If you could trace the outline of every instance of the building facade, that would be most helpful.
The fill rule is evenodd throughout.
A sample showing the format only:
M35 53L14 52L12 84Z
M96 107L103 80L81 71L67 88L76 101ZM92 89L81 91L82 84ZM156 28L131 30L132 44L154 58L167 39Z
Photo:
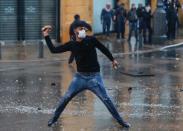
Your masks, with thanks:
M114 8L117 0L59 0L4 0L0 0L0 41L7 40L29 40L42 39L41 32L41 27L45 25L52 25L54 29L51 35L53 39L61 40L63 42L69 40L69 27L73 20L73 16L76 14L80 15L82 20L83 19L89 23L93 25L93 33L102 33L102 25L100 19L100 15L101 11L105 6L107 2L110 2ZM119 1L125 3L126 8L129 9L131 4L134 3L137 5L140 3L144 4L144 5L148 3L151 4L153 10L155 10L157 4L157 0L121 0ZM181 24L183 21L183 10L181 9L179 13L181 14L180 16ZM180 0L181 3L183 3L183 0Z
M24 40L41 39L41 27L48 24L52 25L54 28L59 27L60 21L59 23L58 14L59 6L57 6L59 2L59 0L53 0L55 1L49 0L0 0L0 40ZM53 34L52 32L52 37L55 39L59 37L59 34L57 30L54 30Z

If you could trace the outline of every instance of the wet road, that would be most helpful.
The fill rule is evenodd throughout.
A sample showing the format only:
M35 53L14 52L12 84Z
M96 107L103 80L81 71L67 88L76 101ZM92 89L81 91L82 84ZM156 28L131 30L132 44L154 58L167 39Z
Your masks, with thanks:
M14 55L3 55L10 59L18 58L18 61L7 60L3 59L0 63L0 131L118 131L127 130L121 128L112 117L98 98L89 91L82 92L70 102L59 120L59 124L52 128L47 128L47 120L51 117L55 107L60 98L64 95L75 72L75 66L68 66L67 62L68 54L60 55L52 55L46 51L45 59L41 60L37 59L33 60L31 55L36 54L28 50L29 54L25 54L25 49L21 47L21 54ZM123 118L132 124L130 131L183 131L183 58L182 47L177 48L165 49L161 51L157 50L139 54L128 54L129 50L128 45L120 43L111 44L110 42L105 42L105 44L115 55L120 64L119 70L113 70L107 58L99 53L99 60L101 64L101 73L108 92ZM153 76L143 76L143 73L155 75ZM136 73L141 75L137 77L133 76ZM126 52L126 55L120 52Z

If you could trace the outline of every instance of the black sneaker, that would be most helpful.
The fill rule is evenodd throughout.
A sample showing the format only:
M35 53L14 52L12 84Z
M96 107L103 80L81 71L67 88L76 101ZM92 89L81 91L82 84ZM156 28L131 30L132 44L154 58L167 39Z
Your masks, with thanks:
M131 127L130 123L124 122L121 124L124 128L130 128Z
M57 120L52 118L52 120L51 118L48 122L48 127L50 127L55 124L56 124Z

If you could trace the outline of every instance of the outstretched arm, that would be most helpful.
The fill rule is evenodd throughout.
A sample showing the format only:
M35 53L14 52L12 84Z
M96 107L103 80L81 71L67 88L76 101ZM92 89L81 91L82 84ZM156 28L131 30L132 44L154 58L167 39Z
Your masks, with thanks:
M71 44L67 43L63 45L61 45L57 47L54 46L49 36L45 36L46 43L51 53L60 53L68 51L70 51L70 45Z
M101 43L95 38L94 41L97 48L105 55L112 61L114 60L114 59L110 51Z
M63 45L61 45L57 47L54 46L49 36L49 32L51 31L51 26L46 26L42 28L43 35L45 38L46 43L48 47L52 54L53 53L60 53L68 51L70 51L71 48L69 43L67 43Z
M118 63L114 58L109 50L100 42L95 38L94 37L94 42L97 48L105 55L109 58L109 60L113 61L112 62L113 68L117 69L118 67Z

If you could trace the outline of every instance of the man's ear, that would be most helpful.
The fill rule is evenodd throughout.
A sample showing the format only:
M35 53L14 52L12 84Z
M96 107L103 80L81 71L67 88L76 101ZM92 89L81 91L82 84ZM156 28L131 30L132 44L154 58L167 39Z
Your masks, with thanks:
M76 35L76 29L73 29L73 30Z
M74 31L75 35L78 35L79 34L75 28Z

